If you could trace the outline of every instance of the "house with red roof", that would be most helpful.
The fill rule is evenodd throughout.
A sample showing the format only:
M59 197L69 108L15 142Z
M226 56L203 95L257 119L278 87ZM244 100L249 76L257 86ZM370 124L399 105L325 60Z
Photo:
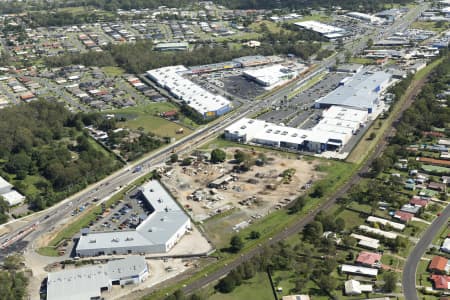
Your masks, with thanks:
M420 206L426 208L429 202L429 200L416 196L413 196L410 200L409 204L416 206Z
M365 251L361 251L355 261L357 264L369 267L380 267L381 265L381 259L382 255L380 253L376 253Z
M437 272L444 273L449 271L450 267L449 261L447 258L440 256L434 256L429 265L428 270L433 272Z
M431 274L430 279L433 283L435 289L442 290L449 290L450 288L450 276L444 275Z
M394 215L394 218L396 218L405 223L409 222L414 216L414 214L406 212L399 210L397 210Z

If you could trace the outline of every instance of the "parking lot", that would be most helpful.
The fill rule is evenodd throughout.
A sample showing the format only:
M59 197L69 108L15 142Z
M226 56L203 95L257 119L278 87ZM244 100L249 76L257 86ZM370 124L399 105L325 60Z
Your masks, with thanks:
M259 116L258 119L278 124L282 123L287 126L301 128L305 129L313 127L319 121L321 114L321 110L317 110L313 109L314 102L318 99L324 96L336 88L341 80L350 75L346 73L336 73L328 73L323 79L304 91L301 92L292 98L286 103L280 104L268 112Z
M133 230L138 226L142 220L146 219L148 214L151 212L149 207L144 204L148 202L140 200L139 193L140 192L136 191L133 193L126 196L124 200L120 200L118 203L103 211L102 215L97 217L96 222L91 222L89 230L97 232L102 231Z

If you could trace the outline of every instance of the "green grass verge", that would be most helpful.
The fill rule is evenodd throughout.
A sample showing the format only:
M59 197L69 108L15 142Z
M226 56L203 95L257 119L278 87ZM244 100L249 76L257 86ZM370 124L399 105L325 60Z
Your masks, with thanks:
M103 67L102 69L105 74L109 77L113 77L122 75L123 73L124 75L124 70L122 68L118 67L113 67L109 66L107 67Z

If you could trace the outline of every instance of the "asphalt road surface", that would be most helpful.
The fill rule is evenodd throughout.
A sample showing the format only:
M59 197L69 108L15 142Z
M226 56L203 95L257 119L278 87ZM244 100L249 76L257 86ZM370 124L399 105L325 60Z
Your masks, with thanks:
M448 221L450 217L450 205L448 205L438 218L436 218L433 223L429 226L427 230L422 236L410 254L407 260L403 271L402 284L403 288L403 292L405 299L410 300L419 300L416 288L416 272L418 264L421 258L427 250L432 242L434 238L439 232L439 231Z

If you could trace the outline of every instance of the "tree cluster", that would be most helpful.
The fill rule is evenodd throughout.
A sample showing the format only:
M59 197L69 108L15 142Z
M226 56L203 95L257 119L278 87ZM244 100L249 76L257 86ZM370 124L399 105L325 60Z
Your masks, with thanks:
M27 104L6 108L0 111L0 159L0 173L8 180L12 181L16 188L27 196L33 209L39 210L51 205L66 196L107 175L119 166L117 162L103 150L97 148L82 130L81 123L77 122L76 117L66 110L62 104L40 100ZM39 178L32 181L37 194L28 194L30 188L27 179L30 175Z
M0 270L0 299L5 300L16 300L25 299L28 281L28 279L25 274L22 270L22 258L17 255L12 255L7 257L6 257L3 263L3 266Z

